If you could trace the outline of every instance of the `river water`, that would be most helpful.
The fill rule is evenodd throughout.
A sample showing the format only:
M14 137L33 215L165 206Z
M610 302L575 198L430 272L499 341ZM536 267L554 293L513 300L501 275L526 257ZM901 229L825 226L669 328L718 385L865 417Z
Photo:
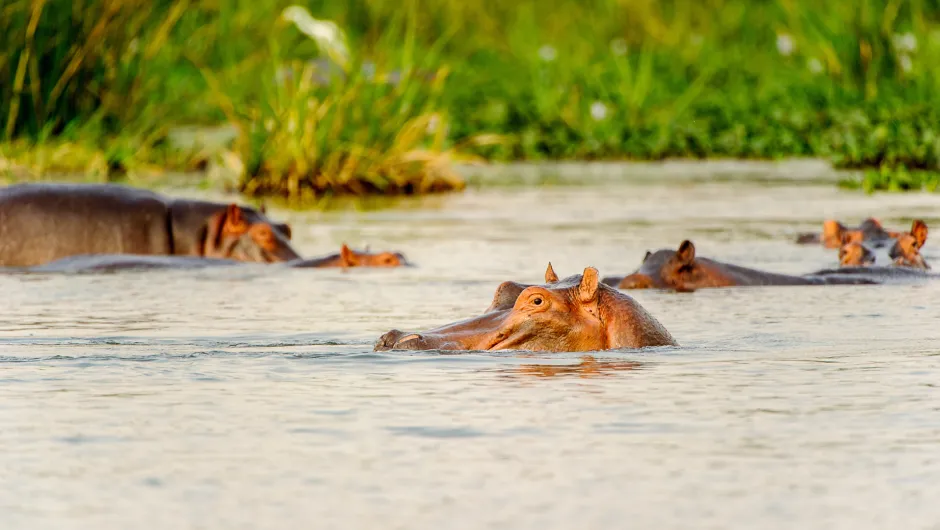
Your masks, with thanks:
M595 265L603 276L633 271L647 249L673 248L689 237L700 255L780 272L801 273L836 264L835 252L791 243L796 232L816 229L827 216L854 224L872 214L892 228L907 228L913 216L940 227L940 197L923 194L869 195L837 189L831 182L745 176L652 174L522 186L496 182L455 195L399 200L383 208L271 213L292 223L298 248L305 256L333 252L342 243L403 251L418 267L398 270L284 270L272 266L91 275L0 275L0 528L11 529L500 528L565 529L578 528L846 528L940 529L940 308L940 285L774 287L701 291L689 294L634 290L633 296L668 328L682 346L647 351L541 355L499 354L372 353L373 340L390 328L421 329L481 313L501 280L539 281L549 260L562 277ZM929 240L924 255L940 262Z

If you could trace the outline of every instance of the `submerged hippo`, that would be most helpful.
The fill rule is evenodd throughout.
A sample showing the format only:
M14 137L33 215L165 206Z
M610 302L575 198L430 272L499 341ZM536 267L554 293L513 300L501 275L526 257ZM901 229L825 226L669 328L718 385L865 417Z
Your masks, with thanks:
M318 258L307 259L290 262L290 266L299 268L362 267L377 267L381 268L394 267L407 267L412 266L401 252L380 252L374 253L367 251L360 251L352 250L344 242L339 253L332 254Z
M798 276L768 272L729 264L703 257L696 257L694 244L690 241L684 240L676 251L664 249L653 253L647 252L639 270L625 277L609 277L604 279L603 283L622 289L658 288L689 292L697 289L742 286L778 286L840 284L868 284L877 282L872 279L844 277L821 278L810 275Z
M583 273L542 285L532 285L519 292L511 306L492 309L479 316L418 333L393 330L383 335L374 346L376 351L397 349L416 350L523 350L556 352L567 351L594 351L624 348L677 345L675 340L661 324L632 298L598 282L597 270L589 266Z
M827 248L839 248L845 244L853 242L860 243L865 243L876 248L886 246L893 240L898 238L902 233L886 230L878 219L872 218L863 220L858 227L849 228L842 223L832 219L824 221L822 233L805 233L797 235L797 244L821 244Z
M919 219L913 221L910 232L897 233L894 242L888 251L888 260L895 265L899 266L923 269L931 269L920 253L920 250L926 242L928 231L926 223ZM856 267L876 264L877 260L875 253L865 243L848 239L839 249L839 258L840 266L847 266Z
M230 259L182 256L139 255L131 254L94 254L71 256L33 267L19 268L9 268L7 272L52 273L93 273L164 269L197 269L222 266L247 265L243 262ZM344 244L340 253L319 258L299 259L281 263L280 266L291 268L358 267L388 267L411 266L401 253L393 252L370 253L353 250Z
M300 257L290 245L291 232L289 225L271 222L263 213L249 207L206 201L169 198L147 190L111 184L28 183L0 188L0 266L15 267L34 266L70 256L86 254L120 254L194 256L256 262L289 261Z
M36 266L23 268L11 268L4 272L49 273L67 273L71 274L116 272L134 270L183 269L199 269L212 267L244 265L246 263L229 259L181 256L144 255L126 254L86 254L67 257Z

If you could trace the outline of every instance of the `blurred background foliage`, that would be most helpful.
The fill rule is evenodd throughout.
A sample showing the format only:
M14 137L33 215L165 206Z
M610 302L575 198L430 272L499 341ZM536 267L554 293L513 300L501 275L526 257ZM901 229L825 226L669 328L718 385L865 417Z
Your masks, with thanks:
M146 168L199 169L217 155L239 174L239 188L247 194L416 193L462 187L449 162L461 159L659 159L667 157L775 158L793 156L825 156L840 167L871 168L865 189L917 189L936 180L940 150L938 108L940 49L940 0L811 2L807 0L515 0L370 0L292 2L275 0L11 0L0 6L0 168L17 166L36 172L77 170L106 175ZM230 126L234 137L219 150L171 142L174 128ZM905 186L892 185L896 173Z

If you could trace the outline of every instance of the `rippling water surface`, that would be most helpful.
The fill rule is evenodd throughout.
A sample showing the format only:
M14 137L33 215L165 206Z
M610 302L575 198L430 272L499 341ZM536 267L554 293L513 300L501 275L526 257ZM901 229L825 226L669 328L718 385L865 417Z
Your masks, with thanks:
M481 313L501 280L539 281L549 260L562 277L595 265L603 275L632 272L646 252L693 239L700 255L781 272L800 273L835 265L835 252L791 243L796 232L817 229L824 217L837 217L853 224L872 214L891 227L906 228L914 216L940 227L937 195L860 195L825 183L660 177L601 179L575 186L487 187L452 196L405 200L393 208L319 213L273 212L293 223L296 243L305 256L336 251L340 243L403 251L418 267L405 270L287 270L259 267L89 275L0 275L0 526L5 529L470 528L906 528L940 528L940 318L938 282L913 285L750 288L679 293L632 292L679 340L681 347L645 351L547 355L497 354L372 353L373 340L392 327L421 329ZM940 250L928 240L925 256L940 263Z

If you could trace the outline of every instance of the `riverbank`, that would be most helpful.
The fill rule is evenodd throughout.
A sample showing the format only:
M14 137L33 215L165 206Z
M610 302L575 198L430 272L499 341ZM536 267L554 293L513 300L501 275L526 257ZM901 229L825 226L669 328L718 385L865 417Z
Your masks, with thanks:
M0 58L0 67L14 82L0 87L0 172L18 180L67 170L106 179L222 166L240 173L236 187L248 196L319 197L346 194L408 194L463 189L454 164L472 160L493 162L700 159L772 160L795 157L824 158L835 167L866 170L849 183L866 190L936 189L940 167L940 79L930 66L940 60L940 8L921 4L841 3L817 5L806 0L769 5L751 0L722 0L710 8L685 0L662 5L637 1L599 0L544 9L534 0L509 5L443 0L431 11L415 2L309 3L303 7L279 0L265 0L248 7L238 3L173 0L156 6L134 1L111 7L95 0L74 11L66 0L42 3L19 3L0 14L0 28L10 52ZM172 134L181 128L230 128L234 133L219 149L175 143Z

